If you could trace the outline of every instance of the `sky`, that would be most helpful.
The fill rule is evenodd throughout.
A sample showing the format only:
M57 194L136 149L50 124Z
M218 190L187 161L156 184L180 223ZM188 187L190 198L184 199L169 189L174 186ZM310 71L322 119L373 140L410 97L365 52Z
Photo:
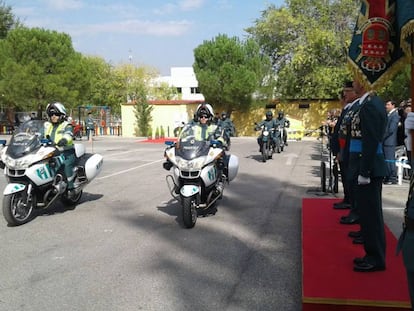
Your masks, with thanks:
M191 67L194 61L193 50L205 40L211 41L219 34L225 34L230 37L235 36L243 40L247 37L244 29L254 25L254 20L261 18L261 12L272 4L278 7L284 5L284 0L153 0L4 0L5 4L12 7L12 12L25 26L42 28L66 33L71 36L74 49L85 55L100 56L112 65L131 62L137 66L150 66L156 68L161 75L170 75L170 67Z

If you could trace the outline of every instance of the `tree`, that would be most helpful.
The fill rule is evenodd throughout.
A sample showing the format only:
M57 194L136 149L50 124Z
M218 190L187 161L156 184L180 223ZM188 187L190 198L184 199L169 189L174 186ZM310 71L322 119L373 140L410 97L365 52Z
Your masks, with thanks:
M129 64L117 68L118 75L124 77L125 85L125 91L128 101L135 102L134 112L136 121L135 135L148 137L150 125L152 118L151 113L154 108L148 104L148 93L147 86L151 75L146 68L137 68Z
M149 95L148 93L149 98L154 100L158 99L165 100L180 99L178 93L177 88L171 86L166 82L158 82L156 81L150 85L149 88Z
M87 71L88 80L87 82L88 88L84 90L86 92L81 94L81 99L84 104L96 106L110 106L112 114L119 115L120 113L120 103L125 102L125 94L121 91L125 88L122 84L122 78L115 73L115 69L109 64L105 62L103 58L94 56L89 56L84 58L85 64Z
M277 78L276 83L277 97L288 98L336 98L344 80L350 77L350 73L347 67L347 58L348 48L359 7L359 1L351 0L288 0L286 5L279 8L272 5L262 12L261 18L257 19L254 26L246 29L252 39L258 43L262 51L270 57L275 74Z
M409 64L405 66L403 70L399 71L382 89L378 90L378 94L386 101L390 100L394 100L398 104L404 100L406 100L411 97L411 89L412 85L411 76L411 65Z
M15 16L12 12L12 7L5 4L4 0L0 0L0 39L4 39L6 37L8 32L13 28L21 26L20 22Z
M5 39L0 41L0 92L11 106L26 110L34 110L53 101L62 101L68 109L75 105L80 93L84 91L84 86L88 85L85 79L87 75L81 54L74 51L70 37L64 34L37 28L30 28L20 27L9 31Z
M269 75L270 64L269 60L260 53L259 47L253 40L241 41L236 37L229 38L225 35L219 35L210 41L205 41L194 50L195 61L193 66L200 90L203 94L207 102L213 105L215 109L220 108L225 110L230 115L233 110L240 109L246 109L251 105L253 96L255 92L259 92L266 81L271 81L271 79L265 79Z

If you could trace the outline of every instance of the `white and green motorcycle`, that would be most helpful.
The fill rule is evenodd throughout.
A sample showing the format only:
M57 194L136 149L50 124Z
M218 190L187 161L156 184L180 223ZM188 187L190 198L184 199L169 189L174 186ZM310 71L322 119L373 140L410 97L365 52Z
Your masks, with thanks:
M190 228L194 227L199 213L207 212L222 197L225 185L234 179L237 174L239 165L238 156L227 154L221 143L213 138L212 140L204 141L197 140L193 134L194 132L192 124L187 124L183 129L177 142L165 142L168 146L165 151L166 162L164 162L163 167L170 172L171 168L173 173L166 176L167 184L172 196L181 202L182 208L182 217L185 228Z
M76 159L73 174L68 181L62 173L64 166L64 157L60 150L49 139L43 139L44 121L38 120L31 120L22 124L13 135L8 145L5 140L0 142L3 146L1 153L0 167L4 169L4 173L7 179L8 183L3 192L3 205L2 209L3 215L8 224L12 226L22 225L33 219L37 210L49 208L59 198L64 205L72 206L78 203L83 193L83 188L100 173L104 158L98 154L91 154L85 153L85 147L81 144L75 144ZM73 182L74 188L68 191L67 187L69 181Z

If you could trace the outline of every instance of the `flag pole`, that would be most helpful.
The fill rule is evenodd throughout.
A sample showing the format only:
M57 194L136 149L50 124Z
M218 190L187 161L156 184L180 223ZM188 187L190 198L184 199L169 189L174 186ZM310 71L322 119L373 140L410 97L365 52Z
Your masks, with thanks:
M414 99L414 36L413 34L413 39L411 41L411 55L410 59L411 67L411 103Z
M411 55L410 59L411 67L411 82L410 80L411 88L411 105L413 105L414 95L414 36L413 39L411 41ZM412 165L414 157L414 149L412 146L411 149L411 163L408 164ZM414 130L410 130L411 142L414 142Z

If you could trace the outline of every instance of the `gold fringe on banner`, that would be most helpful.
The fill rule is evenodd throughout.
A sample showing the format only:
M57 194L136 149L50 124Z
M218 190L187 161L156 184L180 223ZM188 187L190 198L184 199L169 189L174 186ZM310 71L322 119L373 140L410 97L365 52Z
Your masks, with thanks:
M366 91L375 91L384 86L395 76L395 74L402 70L407 63L409 63L409 56L404 55L382 74L375 82L371 84L364 73L358 65L348 56L348 64L353 75L354 79L356 79L365 87Z
M414 20L411 20L405 24L401 29L400 40L400 44L401 48L405 54L406 55L407 55L411 60L413 56L412 53L412 49L410 43L407 42L406 39L414 34Z

